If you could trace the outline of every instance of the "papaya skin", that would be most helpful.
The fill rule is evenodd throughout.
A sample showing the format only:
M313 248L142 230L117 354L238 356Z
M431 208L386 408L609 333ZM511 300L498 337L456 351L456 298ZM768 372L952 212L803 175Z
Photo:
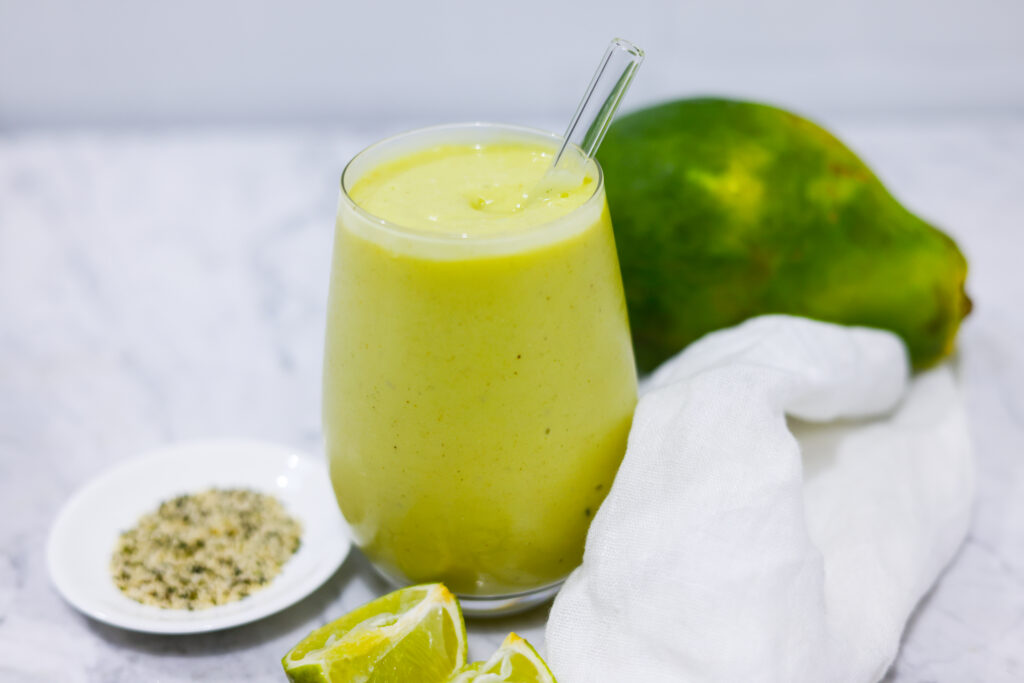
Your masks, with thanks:
M964 291L968 263L952 239L902 206L854 153L826 130L792 113L763 104L704 97L671 102L625 115L612 125L599 152L617 242L638 367L646 372L704 334L760 314L785 313L838 323L889 329L903 338L915 369L932 366L953 351L956 331L971 305Z

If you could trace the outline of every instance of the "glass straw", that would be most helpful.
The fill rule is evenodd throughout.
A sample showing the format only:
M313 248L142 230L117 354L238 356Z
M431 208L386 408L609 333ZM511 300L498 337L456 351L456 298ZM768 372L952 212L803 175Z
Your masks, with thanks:
M618 108L644 57L643 50L626 40L615 37L610 43L564 135L564 139L548 171L548 176L561 165L565 167L565 152L573 143L583 151L583 161L594 156L605 135Z

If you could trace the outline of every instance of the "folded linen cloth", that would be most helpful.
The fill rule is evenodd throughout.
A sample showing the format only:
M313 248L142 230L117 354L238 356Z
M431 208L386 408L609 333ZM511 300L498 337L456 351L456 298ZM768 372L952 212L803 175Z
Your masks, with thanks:
M944 366L909 379L905 350L897 337L884 331L845 327L787 316L765 316L705 337L659 368L643 387L625 457L611 491L591 524L582 565L570 576L553 605L546 632L548 660L561 683L693 681L863 682L880 680L893 659L908 615L962 542L968 526L973 490L973 468L966 419L951 368Z

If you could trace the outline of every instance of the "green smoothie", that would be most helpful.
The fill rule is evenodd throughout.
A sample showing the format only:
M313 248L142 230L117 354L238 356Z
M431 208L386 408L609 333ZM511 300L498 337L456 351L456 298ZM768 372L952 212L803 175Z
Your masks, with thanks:
M462 130L456 141L424 130L402 145L367 150L346 172L337 226L329 301L324 389L324 425L332 483L357 543L382 572L399 582L441 581L464 596L494 596L523 592L558 582L580 563L588 523L608 491L622 457L636 399L636 377L615 247L599 169L591 161L568 181L537 191L555 148L544 136L512 131L472 138L473 131Z

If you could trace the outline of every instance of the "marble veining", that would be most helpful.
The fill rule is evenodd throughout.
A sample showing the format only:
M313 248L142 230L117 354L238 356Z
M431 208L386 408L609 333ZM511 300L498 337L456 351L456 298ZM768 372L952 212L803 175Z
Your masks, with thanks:
M0 534L0 681L281 681L278 658L308 631L386 590L357 552L313 595L278 615L232 630L200 636L166 637L130 633L88 620L62 601L47 582L43 549L48 528L63 501L87 480L125 458L168 441L211 436L241 436L269 439L320 453L319 377L333 222L340 169L361 146L394 130L324 131L0 134ZM1024 281L1019 264L1024 245L1024 118L943 120L839 120L835 129L871 163L899 198L958 238L971 263L969 289L976 306L961 335L960 366L978 459L978 501L971 534L957 557L912 618L887 682L1024 681L1024 312ZM543 649L544 607L524 616L470 623L471 656L483 659L513 628Z

